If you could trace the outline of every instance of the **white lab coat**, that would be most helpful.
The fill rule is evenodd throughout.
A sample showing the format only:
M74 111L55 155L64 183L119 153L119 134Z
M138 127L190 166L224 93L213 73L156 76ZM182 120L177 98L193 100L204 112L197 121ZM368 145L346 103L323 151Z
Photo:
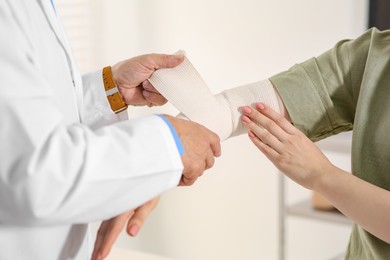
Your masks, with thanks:
M88 241L87 223L108 218L140 205L168 189L177 185L182 171L182 163L169 128L159 117L153 116L119 122L117 117L111 112L103 88L100 71L81 77L75 65L60 24L49 0L0 0L0 209L0 260L88 259L94 241Z

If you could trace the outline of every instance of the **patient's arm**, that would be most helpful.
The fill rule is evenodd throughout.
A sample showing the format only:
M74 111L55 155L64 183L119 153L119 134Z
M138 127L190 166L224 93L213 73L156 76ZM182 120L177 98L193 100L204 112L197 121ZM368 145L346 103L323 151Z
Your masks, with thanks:
M224 91L214 96L204 81L189 60L186 58L179 66L169 69L162 69L155 72L149 80L158 91L172 104L182 113L178 117L184 117L201 124L218 134L221 140L247 132L241 125L240 120L241 115L240 110L241 107L254 104L261 101L288 118L288 113L269 79L241 86Z
M232 126L230 130L230 137L236 136L247 132L247 129L242 126L240 118L242 114L240 109L245 106L254 106L256 103L261 102L266 104L273 108L276 111L289 120L290 120L288 113L279 95L269 80L265 80L253 83L226 90L220 93L215 96L221 106L230 111L230 118L223 119L230 121Z

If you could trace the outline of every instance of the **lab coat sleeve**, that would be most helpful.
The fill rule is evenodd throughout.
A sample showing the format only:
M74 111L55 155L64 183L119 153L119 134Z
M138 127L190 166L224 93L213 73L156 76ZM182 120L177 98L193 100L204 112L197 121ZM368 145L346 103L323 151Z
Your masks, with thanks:
M1 80L0 95L0 112L1 116L0 139L0 223L10 225L57 225L89 222L108 218L130 209L134 208L157 196L166 190L177 185L181 176L182 168L181 159L168 126L156 115L117 123L94 130L80 122L66 123L63 112L58 109L53 98L53 90L46 80L41 69L37 67L34 61L34 50L5 3L0 6L0 31L5 35L0 42L0 76Z
M126 110L118 114L113 113L108 101L104 88L102 77L102 71L96 71L85 74L82 78L83 86L83 99L82 112L81 110L83 124L87 125L94 129L120 121L129 119Z

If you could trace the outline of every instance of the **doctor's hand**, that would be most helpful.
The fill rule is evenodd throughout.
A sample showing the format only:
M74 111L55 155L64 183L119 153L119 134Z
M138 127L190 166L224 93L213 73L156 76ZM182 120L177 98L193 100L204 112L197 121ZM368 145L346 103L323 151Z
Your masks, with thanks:
M165 115L165 116L173 126L178 134L184 149L184 153L182 157L182 161L184 166L182 177L178 186L190 186L201 176L205 170L210 168L214 165L215 159L214 157L219 157L221 153L220 139L217 135L209 130L205 127L197 123Z
M120 62L112 66L112 75L120 93L128 105L139 106L146 105L150 106L157 105L163 105L168 101L146 80L152 75L155 70L163 68L173 68L180 64L184 59L184 55L147 54L139 56L126 60Z
M242 120L243 125L249 129L249 136L252 141L280 171L299 184L309 189L315 190L316 185L323 175L332 171L334 167L326 157L314 143L282 116L264 104L258 103L255 109L251 107L246 107L242 108L243 115Z
M146 219L150 214L157 204L159 200L159 196L134 210L129 211L111 219L102 222L99 228L94 247L93 254L91 260L101 260L107 257L112 247L122 230L126 225L126 230L129 235L133 237L137 235L139 231L142 227Z

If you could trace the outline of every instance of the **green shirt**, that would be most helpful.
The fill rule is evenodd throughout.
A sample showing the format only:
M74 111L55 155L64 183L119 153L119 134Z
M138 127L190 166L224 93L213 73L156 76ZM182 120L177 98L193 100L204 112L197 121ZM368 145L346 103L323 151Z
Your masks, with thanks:
M345 40L338 43L334 48L315 58L294 66L289 70L274 76L270 78L280 95L290 115L295 126L305 133L311 140L316 141L341 132L353 129L352 148L352 174L366 181L390 191L390 43L390 31L381 32L376 29L371 29L355 40ZM346 255L346 259L359 260L390 259L390 245L367 232L358 225L354 225ZM360 201L355 201L357 207Z

